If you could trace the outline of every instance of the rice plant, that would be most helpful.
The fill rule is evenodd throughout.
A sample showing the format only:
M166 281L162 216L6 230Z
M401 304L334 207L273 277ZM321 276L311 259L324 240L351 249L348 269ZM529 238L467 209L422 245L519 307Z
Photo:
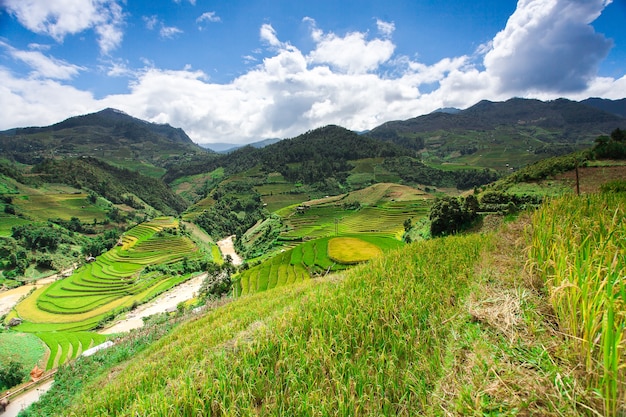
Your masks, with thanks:
M568 334L576 350L588 388L601 404L591 404L600 414L614 416L626 413L626 225L626 193L604 193L580 197L568 196L552 201L534 214L532 233L529 237L531 268L544 282L562 331Z

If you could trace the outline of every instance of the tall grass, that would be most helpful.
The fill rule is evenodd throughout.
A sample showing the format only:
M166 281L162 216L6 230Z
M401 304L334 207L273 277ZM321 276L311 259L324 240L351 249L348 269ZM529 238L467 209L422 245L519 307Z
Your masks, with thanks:
M276 415L310 416L335 415L418 415L428 409L433 390L442 375L446 349L457 338L455 318L459 316L459 301L468 294L474 269L489 241L484 235L441 239L390 252L388 256L377 258L367 265L345 273L345 279L332 284L318 285L312 280L241 298L222 308L184 325L149 349L118 374L113 382L102 387L108 376L98 381L65 411L66 415L84 416L113 415L119 416Z
M613 416L626 414L626 220L626 193L604 193L580 197L568 196L552 201L536 213L533 218L533 230L530 238L530 260L533 271L543 279L561 330L569 336L574 346L589 390L598 400L589 405L603 415Z

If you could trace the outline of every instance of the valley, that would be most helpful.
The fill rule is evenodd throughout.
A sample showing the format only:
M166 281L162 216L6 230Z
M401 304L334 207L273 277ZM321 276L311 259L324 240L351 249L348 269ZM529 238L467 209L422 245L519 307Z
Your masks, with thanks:
M20 383L36 363L43 370L59 369L59 382L28 415L170 415L194 415L196 409L208 415L230 414L234 408L245 414L437 415L442 409L453 414L488 414L500 409L547 415L575 415L583 409L617 417L626 407L624 323L623 242L625 158L624 118L579 102L512 99L504 103L483 102L454 114L435 113L405 121L389 122L361 136L339 126L327 126L259 147L248 146L220 155L197 147L180 129L144 122L112 109L70 119L52 126L0 132L3 155L0 164L0 310L5 327L0 333L0 361L15 364ZM110 339L116 346L86 359L80 353ZM25 358L8 349L26 337ZM595 303L592 316L581 316L588 299ZM588 252L570 268L569 258L582 249ZM594 238L583 238L578 225L584 225ZM599 271L587 284L580 280L592 271ZM570 285L585 294L569 293Z

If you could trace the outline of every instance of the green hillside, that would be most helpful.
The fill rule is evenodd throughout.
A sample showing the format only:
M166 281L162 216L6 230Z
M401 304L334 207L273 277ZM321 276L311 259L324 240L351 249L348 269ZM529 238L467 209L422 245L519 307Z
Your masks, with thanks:
M609 102L597 107L564 99L547 101L513 98L504 102L493 102L484 100L467 109L453 114L438 112L402 121L388 122L372 130L368 135L377 139L400 144L410 141L420 150L423 161L434 167L484 167L504 172L515 170L550 156L567 154L590 146L599 135L608 135L613 129L626 127L626 119L614 109L620 106L619 102Z
M47 158L70 158L86 156L96 157L119 167L134 170L153 177L160 177L165 171L165 165L172 160L178 160L185 155L206 154L206 150L193 143L184 131L167 125L156 124L137 119L118 110L108 108L96 113L73 117L50 126L11 129L0 133L0 146L4 157L27 164L35 164Z
M559 198L530 217L525 216L493 233L449 237L411 244L329 279L308 280L241 298L184 324L123 365L83 375L82 390L68 397L63 384L49 392L48 398L66 398L62 409L36 408L30 415L130 416L141 415L161 416L230 415L421 415L622 415L624 411L626 346L621 335L626 325L623 299L626 264L622 256L626 199L624 193ZM584 230L572 225L585 224Z

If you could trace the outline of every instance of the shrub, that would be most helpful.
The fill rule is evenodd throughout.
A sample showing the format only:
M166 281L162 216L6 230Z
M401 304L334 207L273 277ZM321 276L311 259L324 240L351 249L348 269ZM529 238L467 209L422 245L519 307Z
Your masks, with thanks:
M26 375L26 371L23 369L23 365L19 362L12 360L8 362L10 363L0 365L0 390L4 390L12 387L21 383L24 379Z

